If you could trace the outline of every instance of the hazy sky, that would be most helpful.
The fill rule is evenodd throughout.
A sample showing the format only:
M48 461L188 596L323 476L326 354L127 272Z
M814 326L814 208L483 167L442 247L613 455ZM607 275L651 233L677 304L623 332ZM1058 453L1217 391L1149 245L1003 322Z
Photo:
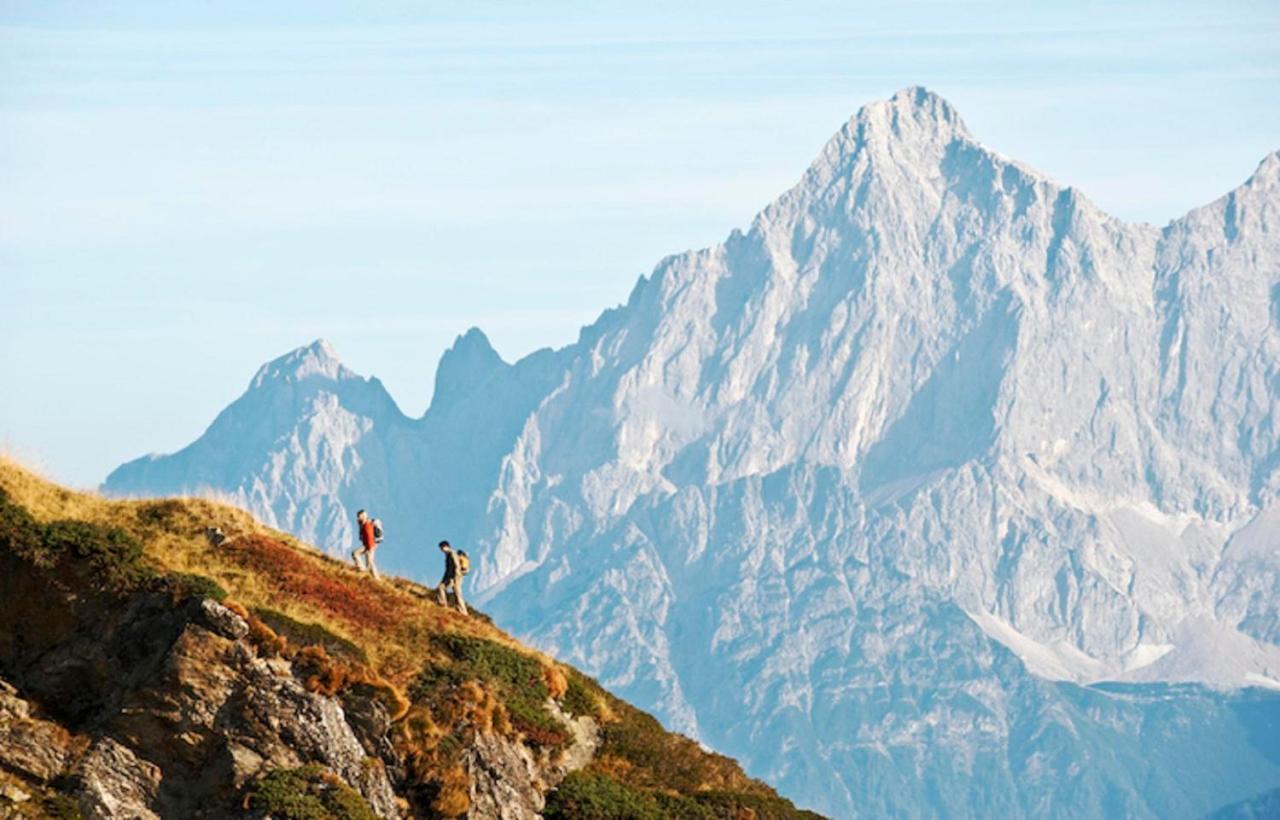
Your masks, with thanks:
M1162 224L1244 181L1265 153L1280 148L1280 2L644 3L622 12L614 4L13 2L0 4L0 447L76 486L97 484L114 465L149 451L171 451L195 439L265 361L318 337L329 338L351 368L381 377L407 414L425 411L436 361L457 334L478 324L508 360L541 346L565 344L666 254L716 243L795 181L829 136L863 103L920 83L948 97L983 142L1077 187L1117 216Z

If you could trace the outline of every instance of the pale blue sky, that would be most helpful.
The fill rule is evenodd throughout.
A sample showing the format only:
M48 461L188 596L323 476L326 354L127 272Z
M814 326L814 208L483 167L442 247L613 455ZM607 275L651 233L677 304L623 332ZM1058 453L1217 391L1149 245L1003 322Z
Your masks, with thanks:
M666 254L716 243L797 178L824 142L858 106L908 85L924 84L953 101L980 140L1081 189L1116 216L1162 223L1239 185L1266 152L1280 148L1280 2L645 3L626 11L613 4L512 3L57 3L0 1L0 447L76 486L97 484L114 465L152 450L172 451L196 437L264 361L320 336L331 340L351 368L381 377L405 411L417 416L427 407L436 360L457 333L478 324L509 360L544 345L564 345Z

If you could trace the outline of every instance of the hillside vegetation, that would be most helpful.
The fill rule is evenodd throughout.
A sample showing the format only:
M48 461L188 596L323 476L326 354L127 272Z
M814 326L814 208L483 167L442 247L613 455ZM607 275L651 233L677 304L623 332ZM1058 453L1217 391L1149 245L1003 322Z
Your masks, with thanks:
M478 612L467 618L432 601L424 587L402 579L373 580L287 535L267 528L240 509L194 498L118 502L62 488L11 462L0 462L0 560L4 573L0 675L42 713L42 720L0 722L0 784L29 796L8 806L0 790L0 811L73 816L86 808L72 776L32 777L32 767L6 758L5 732L18 725L67 732L67 759L73 762L103 725L102 697L76 712L66 699L41 703L39 687L30 683L34 646L47 655L94 628L162 600L175 611L225 612L204 602L219 601L249 626L243 640L257 659L274 659L312 693L340 701L350 715L373 713L385 716L385 728L356 732L366 752L364 766L384 770L394 793L394 810L417 816L487 816L478 800L474 761L485 743L507 742L536 764L539 789L551 788L540 811L547 817L808 817L765 785L746 777L736 763L664 730L654 719L614 697L585 675L513 640ZM207 810L287 817L372 816L368 788L304 758L301 766L271 769L223 796L233 804ZM123 691L128 664L120 672L99 672L94 687L118 677ZM216 547L203 534L212 525L231 536ZM52 613L48 589L57 589L67 613Z

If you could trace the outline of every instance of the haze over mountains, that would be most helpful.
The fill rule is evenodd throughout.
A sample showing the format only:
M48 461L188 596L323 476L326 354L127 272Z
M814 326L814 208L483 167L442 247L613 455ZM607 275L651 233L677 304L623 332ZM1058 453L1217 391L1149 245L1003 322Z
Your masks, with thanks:
M603 682L764 777L798 802L833 814L1193 816L1280 787L1280 383L1280 153L1270 154L1240 188L1162 228L1124 223L1101 212L1082 195L980 145L946 101L918 87L865 107L842 127L797 184L719 246L669 257L570 346L505 364L475 329L441 359L432 406L421 420L403 416L378 381L351 373L322 341L266 364L245 392L185 451L124 464L103 485L113 494L214 492L246 505L269 522L340 551L351 545L354 509L372 507L388 525L382 563L429 578L440 559L426 547L443 535L472 548L477 592L500 623L600 677Z

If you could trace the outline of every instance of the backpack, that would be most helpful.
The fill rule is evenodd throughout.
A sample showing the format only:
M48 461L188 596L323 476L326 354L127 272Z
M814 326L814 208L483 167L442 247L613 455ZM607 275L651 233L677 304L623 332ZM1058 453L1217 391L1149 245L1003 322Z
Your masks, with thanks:
M460 574L465 575L469 573L471 566L470 559L465 551L458 550L455 554L457 567Z
M384 536L384 531L380 520L375 518L372 522L374 535L375 543L382 543Z

